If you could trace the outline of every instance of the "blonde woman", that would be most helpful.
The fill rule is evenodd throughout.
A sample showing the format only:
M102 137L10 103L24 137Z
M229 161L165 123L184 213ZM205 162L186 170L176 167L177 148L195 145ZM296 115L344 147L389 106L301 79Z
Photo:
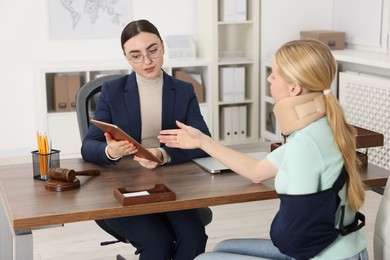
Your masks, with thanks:
M216 246L214 252L202 254L197 259L265 259L368 259L366 248L366 239L361 229L364 224L364 216L358 211L364 202L365 190L357 170L358 164L355 151L355 129L346 123L341 106L329 88L336 72L336 62L328 47L316 40L297 40L283 44L275 54L271 74L268 79L272 96L275 102L274 113L283 133L287 138L287 142L269 154L266 159L259 161L222 145L196 129L178 122L179 129L160 131L160 141L171 147L190 148L200 148L239 174L256 183L275 177L275 187L281 199L281 206L271 225L270 239L235 239L223 241Z

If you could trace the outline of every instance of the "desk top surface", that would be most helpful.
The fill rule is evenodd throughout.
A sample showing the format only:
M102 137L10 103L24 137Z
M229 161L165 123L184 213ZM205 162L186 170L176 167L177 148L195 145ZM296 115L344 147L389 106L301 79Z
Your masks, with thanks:
M81 188L74 190L59 192L47 191L43 181L32 179L32 164L9 165L0 167L0 190L14 229L32 228L41 226L81 221L160 212L226 204L278 198L274 188L273 180L266 181L261 184L255 184L237 174L230 172L219 174L210 174L194 163L189 162L171 166L168 165L151 170L145 169L129 158L121 160L117 165L109 166L99 166L94 164L86 163L81 159L71 159L61 160L61 168L73 169L77 171L89 169L101 169L101 175L92 177L88 176L79 176ZM122 206L114 196L114 189L125 187L130 190L136 190L149 189L159 183L164 184L176 193L176 200L127 206ZM389 172L382 168L369 164L367 170L362 170L361 175L368 187L381 187L386 183ZM269 150L269 144L264 145L250 145L236 146L237 149L245 152L264 151Z

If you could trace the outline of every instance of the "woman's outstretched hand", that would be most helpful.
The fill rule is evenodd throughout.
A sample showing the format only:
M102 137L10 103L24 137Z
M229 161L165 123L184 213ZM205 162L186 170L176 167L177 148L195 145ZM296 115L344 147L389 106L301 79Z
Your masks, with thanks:
M165 143L166 146L171 147L177 148L188 149L201 148L202 144L202 139L204 134L197 129L190 126L184 124L178 121L175 122L180 129L174 129L164 130L160 131L160 135L158 137L161 143Z

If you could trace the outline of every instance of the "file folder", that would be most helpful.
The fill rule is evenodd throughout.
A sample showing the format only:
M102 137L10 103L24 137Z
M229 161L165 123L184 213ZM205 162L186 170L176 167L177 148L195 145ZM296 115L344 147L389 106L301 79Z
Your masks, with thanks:
M221 19L221 21L231 22L238 21L243 21L247 20L247 5L246 0L222 0L222 6L220 15Z
M231 109L231 113L230 113L232 125L232 140L236 140L240 139L240 128L241 130L240 121L240 106L232 106Z
M247 0L235 0L235 5L236 9L235 16L235 21L246 21L247 19Z
M221 20L224 21L235 21L236 17L236 6L235 1L237 0L223 0L222 3L222 7L221 12L222 10L221 16Z
M220 80L221 78L220 95L221 101L228 102L239 102L245 100L245 67L225 67L220 69Z
M247 107L246 105L242 105L238 107L239 113L238 111L239 117L239 139L246 139L247 137Z
M238 67L234 68L234 84L233 88L234 90L233 99L235 101L244 101L245 99L245 67Z
M235 68L231 67L224 67L220 69L220 85L220 95L221 101L228 102L233 102L234 100L234 72Z
M222 108L221 125L221 135L223 140L228 141L232 140L233 139L232 134L232 129L233 125L232 118L232 107L224 107Z

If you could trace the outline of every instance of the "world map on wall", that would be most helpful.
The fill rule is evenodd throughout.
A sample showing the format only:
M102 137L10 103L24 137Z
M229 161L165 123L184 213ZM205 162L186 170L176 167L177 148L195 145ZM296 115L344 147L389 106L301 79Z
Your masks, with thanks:
M131 19L131 0L49 0L50 24L50 36L55 37L117 37L123 28Z

